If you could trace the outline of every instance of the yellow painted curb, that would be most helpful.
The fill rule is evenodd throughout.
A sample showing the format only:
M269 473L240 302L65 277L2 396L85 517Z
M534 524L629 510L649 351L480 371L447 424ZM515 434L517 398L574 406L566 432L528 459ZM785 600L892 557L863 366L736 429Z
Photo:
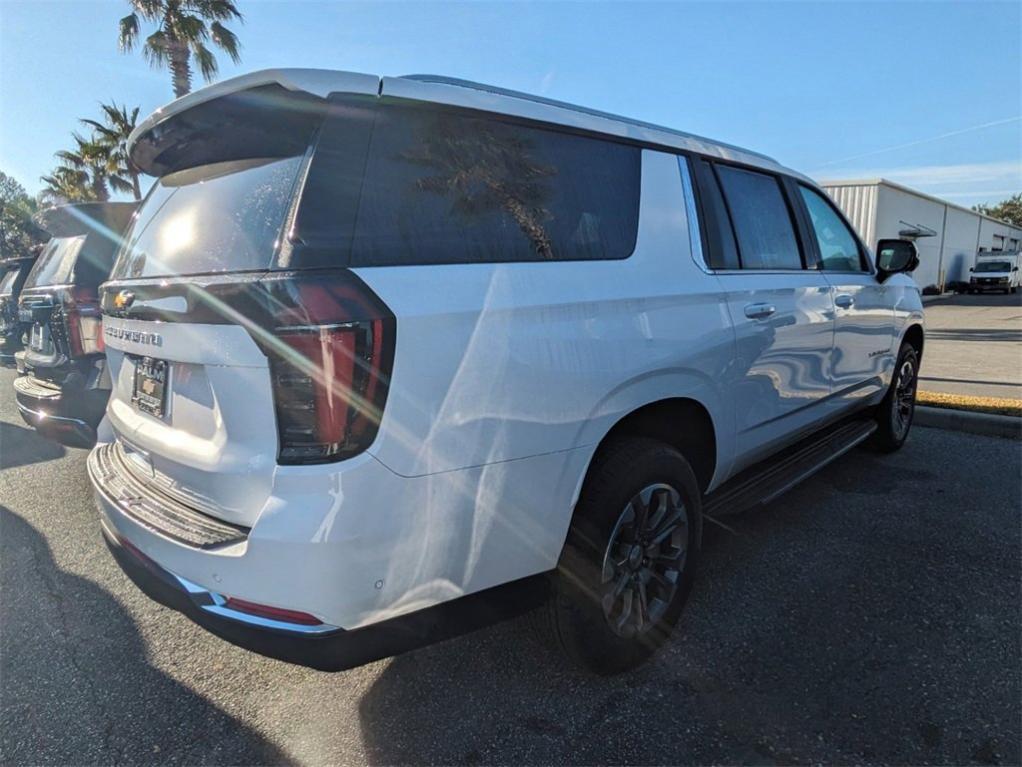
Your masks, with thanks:
M1008 398L985 397L937 392L917 391L917 404L928 406L984 413L1022 417L1022 399Z

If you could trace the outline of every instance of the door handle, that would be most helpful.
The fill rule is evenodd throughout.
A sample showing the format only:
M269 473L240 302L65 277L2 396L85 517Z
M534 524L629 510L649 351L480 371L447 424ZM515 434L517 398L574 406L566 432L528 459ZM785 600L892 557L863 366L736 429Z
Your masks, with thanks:
M763 319L772 315L777 311L773 305L762 303L746 305L744 312L746 316L751 319Z
M836 296L834 300L836 306L840 308L847 309L852 307L854 303L854 297L848 294L841 294Z

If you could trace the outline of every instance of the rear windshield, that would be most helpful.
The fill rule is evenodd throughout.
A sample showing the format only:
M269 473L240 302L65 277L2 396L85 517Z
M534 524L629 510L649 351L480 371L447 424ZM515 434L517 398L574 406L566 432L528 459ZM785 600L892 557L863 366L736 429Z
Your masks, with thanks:
M25 283L24 288L67 284L71 282L76 260L86 240L86 235L72 237L52 238L44 247Z
M17 267L6 272L0 280L0 296L11 295L14 289L14 284L17 278L19 270Z
M1006 261L989 261L987 262L980 262L976 265L975 270L977 272L1007 272L1011 270L1011 264Z
M267 268L271 263L302 161L301 156L282 159L253 159L211 164L174 173L160 179L153 187L128 233L111 275L112 279L209 273Z

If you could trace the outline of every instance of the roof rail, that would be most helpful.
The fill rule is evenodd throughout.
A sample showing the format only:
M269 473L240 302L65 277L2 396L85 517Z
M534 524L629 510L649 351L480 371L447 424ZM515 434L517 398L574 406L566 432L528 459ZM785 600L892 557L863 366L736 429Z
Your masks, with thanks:
M400 77L403 79L468 88L498 95L521 99L554 107L570 110L588 115L621 122L638 127L664 132L687 139L699 141L755 156L776 164L777 160L765 154L723 142L655 124L544 97L462 79L428 74L413 74Z

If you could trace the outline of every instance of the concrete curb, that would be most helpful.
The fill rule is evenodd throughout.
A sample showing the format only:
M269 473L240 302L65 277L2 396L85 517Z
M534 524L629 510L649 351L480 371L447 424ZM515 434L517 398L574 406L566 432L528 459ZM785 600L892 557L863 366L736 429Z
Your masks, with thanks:
M1009 416L924 406L916 406L913 424L925 427L962 431L975 434L1013 439L1022 439L1022 418Z

